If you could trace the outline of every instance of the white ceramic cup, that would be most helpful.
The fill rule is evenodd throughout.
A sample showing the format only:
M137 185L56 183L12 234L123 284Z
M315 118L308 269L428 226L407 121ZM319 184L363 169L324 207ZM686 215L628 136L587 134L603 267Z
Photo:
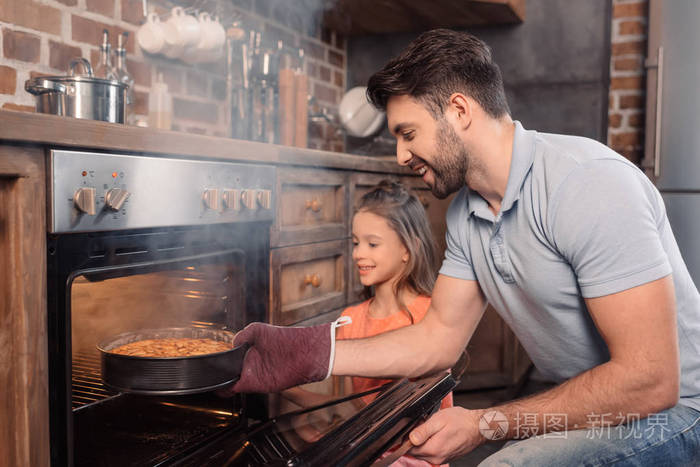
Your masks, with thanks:
M209 24L210 33L209 50L216 50L221 48L226 42L226 32L220 22L219 23L219 18L212 18Z
M196 46L200 38L200 23L195 17L186 13L182 7L174 7L171 11L171 15L167 23L172 25L176 29L179 36L179 42L185 47L189 47Z
M212 20L208 12L201 12L198 17L200 27L200 31L199 40L197 44L197 49L201 51L205 51L213 48L211 45L215 39L214 35L215 31L212 24Z
M152 54L161 53L165 46L165 37L163 29L163 26L155 12L148 15L145 23L141 25L136 34L137 42L143 51Z
M164 55L170 58L180 58L184 51L185 47L176 25L169 20L162 24L164 40L164 45L161 51Z

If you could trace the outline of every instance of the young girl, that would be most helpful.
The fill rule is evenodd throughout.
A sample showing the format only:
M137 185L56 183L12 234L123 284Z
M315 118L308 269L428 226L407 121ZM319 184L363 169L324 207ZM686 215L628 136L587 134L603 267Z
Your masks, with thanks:
M438 259L434 241L424 208L417 198L399 183L383 181L374 189L363 196L356 208L352 223L353 259L368 299L358 305L347 308L342 315L352 317L352 323L338 328L336 339L352 339L368 337L416 323L422 320L428 310L432 289L437 275ZM382 385L393 380L356 377L351 377L352 392L362 392ZM399 465L429 465L404 456ZM441 402L441 408L452 407L452 393Z

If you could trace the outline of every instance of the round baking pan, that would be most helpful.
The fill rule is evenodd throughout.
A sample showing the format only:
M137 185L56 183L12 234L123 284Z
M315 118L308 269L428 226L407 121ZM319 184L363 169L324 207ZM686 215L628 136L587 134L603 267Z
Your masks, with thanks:
M178 338L206 338L233 344L234 333L225 330L194 328L162 328L123 333L112 337L97 345L101 355L101 364L102 380L105 385L121 392L154 395L189 394L214 390L235 382L239 378L244 356L249 346L244 345L220 352L182 357L147 357L123 355L112 353L112 349L134 342L149 339Z

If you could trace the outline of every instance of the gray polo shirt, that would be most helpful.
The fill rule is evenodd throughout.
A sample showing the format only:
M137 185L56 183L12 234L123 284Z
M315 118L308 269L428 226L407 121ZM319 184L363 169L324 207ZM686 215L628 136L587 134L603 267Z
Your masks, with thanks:
M680 254L668 221L662 198L656 188L637 167L607 147L591 139L527 131L516 121L512 160L506 190L499 213L495 216L481 196L465 187L455 197L447 212L447 249L440 273L455 278L477 280L487 299L515 333L541 374L550 381L561 382L610 359L609 353L587 310L584 299L612 294L673 274L677 306L681 369L681 402L700 411L700 297Z

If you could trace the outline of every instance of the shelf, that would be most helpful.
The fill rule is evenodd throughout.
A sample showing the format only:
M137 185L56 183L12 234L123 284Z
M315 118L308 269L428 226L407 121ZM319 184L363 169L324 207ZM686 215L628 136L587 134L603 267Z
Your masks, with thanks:
M325 26L347 35L358 35L424 31L438 27L451 28L461 28L476 26L515 24L522 23L525 18L525 0L435 0L431 1L419 0L325 0L324 21Z

